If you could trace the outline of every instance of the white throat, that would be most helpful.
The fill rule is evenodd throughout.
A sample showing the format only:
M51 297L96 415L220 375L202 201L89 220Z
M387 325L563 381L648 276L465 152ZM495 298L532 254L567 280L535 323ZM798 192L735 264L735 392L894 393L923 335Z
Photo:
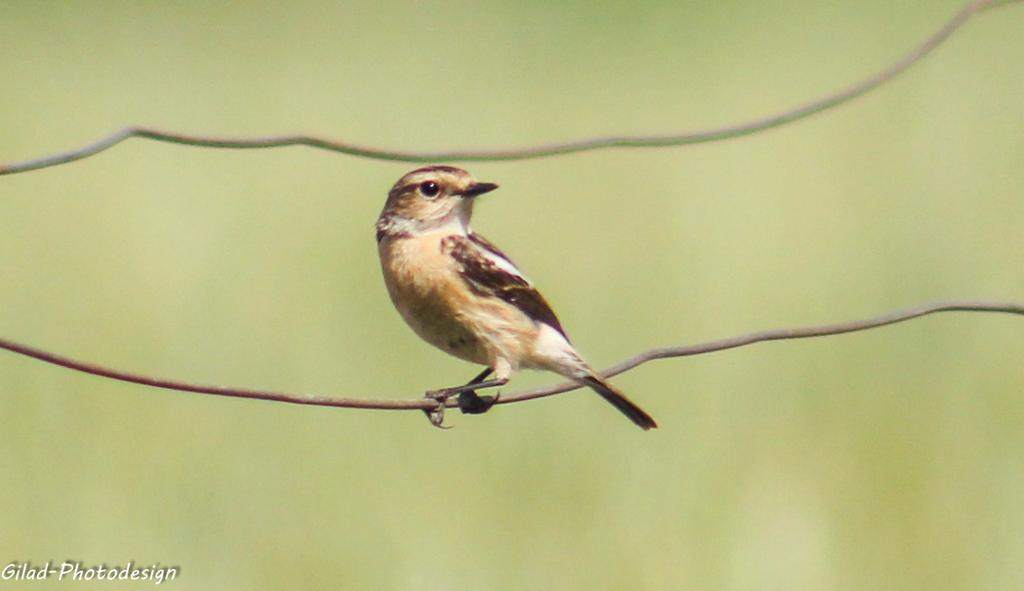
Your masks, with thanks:
M387 234L396 235L420 236L428 234L459 235L466 236L471 232L468 219L454 213L440 220L422 220L412 219L395 215L385 216L378 225L379 229L384 230Z

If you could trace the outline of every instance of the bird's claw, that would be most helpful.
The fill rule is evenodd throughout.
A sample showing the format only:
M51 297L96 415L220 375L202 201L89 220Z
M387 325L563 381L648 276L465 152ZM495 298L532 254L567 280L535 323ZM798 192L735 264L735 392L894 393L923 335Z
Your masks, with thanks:
M480 396L473 390L464 390L463 387L448 388L426 392L425 397L434 401L438 404L432 409L422 409L432 425L442 429L449 429L453 427L444 425L445 412L448 399L454 395L458 396L458 407L463 414L483 414L490 410L500 399L500 393L493 396Z
M433 409L422 409L432 426L446 430L452 428L452 426L445 426L444 422L447 399L452 395L451 388L444 389L425 392L425 398L434 400L437 404Z

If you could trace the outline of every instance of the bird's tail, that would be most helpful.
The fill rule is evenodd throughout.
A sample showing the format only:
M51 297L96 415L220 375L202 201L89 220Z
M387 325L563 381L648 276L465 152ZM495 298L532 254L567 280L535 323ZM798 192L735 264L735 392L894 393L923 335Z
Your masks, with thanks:
M655 420L642 409L630 400L619 390L596 375L591 374L578 379L583 383L591 388L641 428L647 430L658 427Z

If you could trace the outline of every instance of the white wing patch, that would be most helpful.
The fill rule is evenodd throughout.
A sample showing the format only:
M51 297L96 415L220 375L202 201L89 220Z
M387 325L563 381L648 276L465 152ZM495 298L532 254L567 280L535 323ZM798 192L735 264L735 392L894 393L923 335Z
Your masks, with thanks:
M516 266L509 260L493 252L473 243L476 252L483 258L489 261L501 270L505 272L523 279L529 285L533 285Z

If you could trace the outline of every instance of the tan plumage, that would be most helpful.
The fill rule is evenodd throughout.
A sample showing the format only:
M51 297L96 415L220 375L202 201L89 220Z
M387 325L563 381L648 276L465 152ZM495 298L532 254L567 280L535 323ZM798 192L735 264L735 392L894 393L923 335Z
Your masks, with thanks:
M574 349L550 306L503 252L468 228L475 197L498 187L492 184L478 182L464 170L445 166L433 166L415 170L402 177L392 189L377 223L377 237L384 278L390 297L403 318L422 339L455 357L491 368L499 381L507 381L513 372L521 368L549 370L589 386L645 430L656 427L656 421L593 371Z

